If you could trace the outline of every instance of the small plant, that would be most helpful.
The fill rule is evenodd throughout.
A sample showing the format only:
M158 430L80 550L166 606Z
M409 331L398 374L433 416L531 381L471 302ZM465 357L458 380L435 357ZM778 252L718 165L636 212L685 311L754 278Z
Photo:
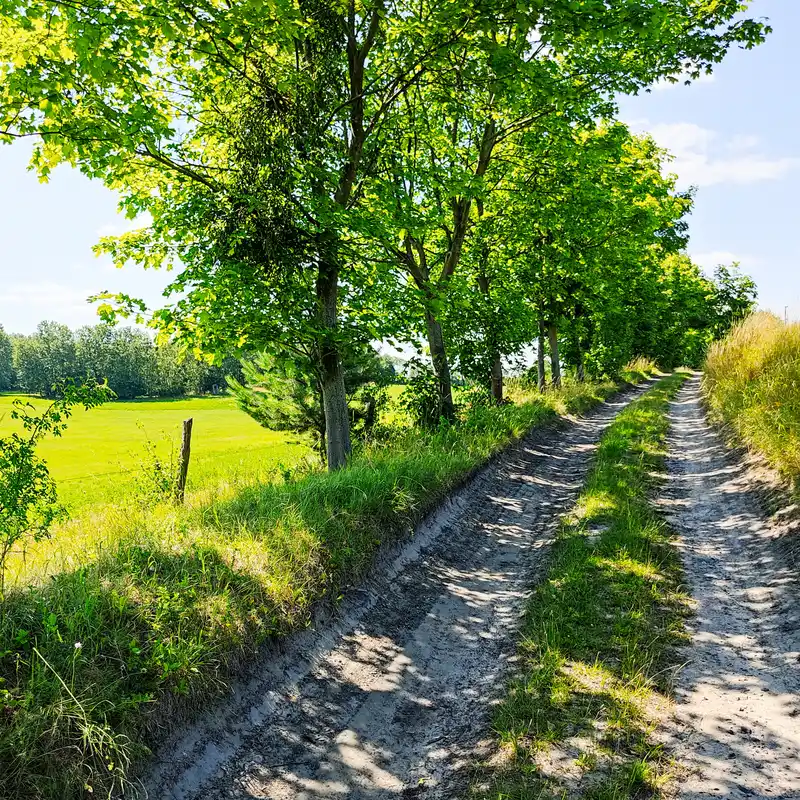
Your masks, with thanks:
M23 433L16 432L0 439L0 597L5 593L5 568L8 555L19 542L38 541L49 536L52 525L67 513L58 501L56 486L45 463L36 453L38 443L47 435L61 437L74 406L81 405L88 410L112 398L113 394L106 385L62 383L54 387L56 398L39 414L31 403L18 400L14 402L10 417L21 424Z
M178 462L176 454L176 443L174 439L165 433L162 438L168 446L168 453L164 456L160 455L157 444L147 436L143 426L139 424L138 426L144 435L144 450L138 469L134 474L133 482L136 494L146 505L156 502L166 501L174 497L178 466Z
M414 375L408 379L406 388L400 401L400 405L409 415L415 424L421 427L431 429L437 426L442 415L442 403L437 380L433 372L418 359L414 359L409 363Z

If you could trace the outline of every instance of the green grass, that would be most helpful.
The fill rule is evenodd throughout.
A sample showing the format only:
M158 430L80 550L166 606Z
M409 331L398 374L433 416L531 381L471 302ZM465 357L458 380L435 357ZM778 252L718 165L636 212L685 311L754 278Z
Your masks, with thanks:
M362 449L347 468L333 474L321 472L299 473L287 482L225 482L196 493L186 507L131 503L109 506L72 524L71 550L81 554L76 563L62 561L47 580L20 583L7 594L0 620L0 798L78 798L90 788L96 797L125 782L131 764L137 763L174 720L220 692L232 665L252 657L258 643L306 625L314 604L335 597L364 574L380 545L406 535L417 521L480 464L533 427L554 421L559 413L574 412L609 395L615 384L574 386L499 408L474 407L461 425L428 433L397 427L385 443Z
M762 312L753 315L737 326L722 340L712 344L704 368L703 388L712 418L726 425L738 440L766 457L769 462L794 484L796 490L800 492L800 323L786 325L772 314Z
M666 378L621 413L603 437L594 466L575 508L562 524L553 548L548 574L529 601L523 626L519 667L496 714L495 726L506 757L501 767L479 769L475 796L497 800L543 800L565 796L609 800L660 797L673 765L653 733L668 707L671 682L678 659L676 649L683 640L687 601L681 590L681 565L668 528L651 502L657 481L653 474L663 468L667 405L687 376L678 373ZM571 770L550 769L557 755L565 758Z
M179 439L182 421L190 417L194 419L189 491L238 474L256 475L267 474L280 464L293 465L311 453L308 443L299 436L266 430L238 408L233 398L226 396L171 399L157 399L129 402L115 401L90 411L76 410L65 435L59 439L46 439L39 449L59 487L59 496L71 512L119 500L131 491L135 474L141 467L145 454L145 441L152 440L161 455L168 456L173 443ZM40 408L48 402L37 398L4 394L0 398L0 437L15 428L9 414L13 400L19 397Z

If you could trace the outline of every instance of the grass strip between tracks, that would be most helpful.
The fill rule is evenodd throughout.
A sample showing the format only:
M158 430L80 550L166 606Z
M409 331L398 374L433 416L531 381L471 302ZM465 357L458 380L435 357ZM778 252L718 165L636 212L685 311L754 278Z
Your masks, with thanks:
M678 660L677 646L685 641L684 624L689 602L683 593L681 563L671 532L652 502L664 465L668 404L688 376L679 372L661 380L656 386L622 411L602 438L592 471L576 505L560 526L547 575L531 596L523 623L518 668L497 711L494 723L502 745L498 759L477 772L475 796L494 800L575 797L609 800L660 796L672 773L672 761L653 733L669 707L669 696Z

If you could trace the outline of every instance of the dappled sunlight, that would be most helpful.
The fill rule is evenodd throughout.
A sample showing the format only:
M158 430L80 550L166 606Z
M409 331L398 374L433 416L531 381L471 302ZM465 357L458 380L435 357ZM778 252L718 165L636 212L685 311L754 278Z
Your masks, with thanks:
M555 419L552 395L526 406L484 410L468 424L429 432L406 432L382 448L371 445L346 468L330 474L309 466L264 480L231 475L189 494L183 507L138 495L80 516L13 562L16 585L5 600L0 635L15 658L2 661L1 679L25 700L12 728L30 774L47 775L56 767L43 743L62 748L82 787L120 779L125 765L224 690L225 677L251 661L261 644L307 626L321 600L333 608L349 585L362 581L378 552L403 538L469 474L533 426ZM364 721L388 714L383 728L402 723L434 773L459 772L467 762L468 742L445 726L430 739L424 715L446 722L448 705L478 704L474 720L488 719L498 678L511 655L504 646L528 591L521 579L527 560L537 557L568 498L574 495L597 436L616 410L607 406L592 418L568 424L565 436L541 433L508 450L480 495L461 530L442 537L448 554L459 535L471 542L445 559L417 564L422 573L412 584L389 584L378 597L352 590L350 607L382 614L363 645L351 637L289 706L279 713L304 716L289 728L269 727L276 747L320 756L317 769L274 768L269 778L310 792L374 780L402 784L411 765L394 741L353 723L352 706L364 701ZM191 747L168 764L188 781L205 779L242 744L237 734L236 742L214 739L203 752L202 765L185 763ZM274 717L274 698L263 694L245 716L253 726ZM61 713L73 696L87 699L85 719ZM587 385L570 391L586 398L597 388ZM100 736L87 755L88 730ZM309 751L302 730L322 749ZM44 672L31 642L48 661ZM282 662L289 675L301 667ZM413 641L402 633L416 624Z
M696 605L690 657L677 682L679 728L675 735L677 752L693 771L680 796L693 800L715 797L794 797L800 781L800 684L796 673L800 649L800 631L796 611L798 588L796 572L779 531L765 518L756 487L741 460L733 460L717 434L705 420L696 378L674 408L671 463L674 470L667 493L676 500L670 507L672 523L683 533L680 543Z
M681 570L670 532L649 504L653 480L645 475L663 466L667 398L678 389L684 377L677 376L623 412L601 440L597 462L576 505L562 523L548 576L537 588L528 606L520 649L521 675L513 680L494 719L508 758L481 780L481 797L531 796L544 798L582 795L624 797L648 796L662 787L673 770L670 757L655 732L671 708L668 696L677 667L676 648L687 642L682 623L689 612L689 601L681 589Z
M528 592L524 576L549 542L559 515L576 493L597 437L616 411L606 407L591 419L571 426L564 437L535 434L504 457L498 471L487 472L456 506L457 514L413 562L349 595L341 610L346 625L340 638L332 640L320 629L320 652L303 652L303 669L290 667L291 653L271 667L262 687L253 693L259 705L236 711L237 729L236 741L208 733L203 751L179 749L159 768L174 776L182 792L215 774L221 791L239 791L248 796L328 798L344 790L352 797L377 791L392 795L411 786L462 785L473 756L475 732L488 723L503 675L514 655L509 640ZM355 558L344 548L363 548L391 535L392 518L386 516L396 492L418 493L430 480L408 481L410 459L386 460L379 484L372 469L351 468L326 478L307 476L308 493L278 485L223 504L215 516L220 538L231 520L252 519L252 506L275 510L277 499L299 526L331 555L341 546L340 560ZM285 671L297 675L289 687L274 680ZM234 758L235 769L224 777L217 765ZM245 533L230 545L235 553ZM258 544L261 533L248 532Z

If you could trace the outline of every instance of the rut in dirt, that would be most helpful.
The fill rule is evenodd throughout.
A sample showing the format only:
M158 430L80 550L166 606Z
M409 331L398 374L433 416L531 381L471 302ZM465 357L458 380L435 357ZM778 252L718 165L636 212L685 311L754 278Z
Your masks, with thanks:
M562 514L572 505L583 483L598 439L619 411L645 389L640 387L559 428L535 432L494 462L457 494L450 506L422 527L396 558L349 598L334 623L302 635L247 685L238 686L231 699L185 735L164 748L146 785L149 797L178 800L236 797L277 798L453 798L463 796L474 759L493 743L490 721L492 703L502 691L525 598Z
M800 593L796 567L787 551L785 534L764 511L745 463L727 450L719 436L707 423L701 401L699 376L694 376L681 390L671 408L672 431L670 437L670 522L681 535L681 548L689 587L696 603L697 615L692 624L692 644L682 656L689 661L678 679L676 753L678 760L692 771L680 786L679 797L694 800L709 798L800 798Z

